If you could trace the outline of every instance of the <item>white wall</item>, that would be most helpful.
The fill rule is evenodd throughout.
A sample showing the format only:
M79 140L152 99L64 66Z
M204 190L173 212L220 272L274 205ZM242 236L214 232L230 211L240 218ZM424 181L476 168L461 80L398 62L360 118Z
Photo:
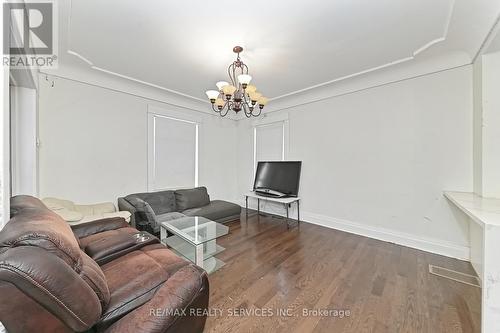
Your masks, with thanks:
M38 171L37 144L38 121L37 116L37 93L36 89L12 86L10 91L11 113L11 159L12 157L11 169L12 195L18 195L20 194L38 196L38 180L37 169Z
M482 55L482 138L481 142L482 148L482 195L486 197L491 197L500 198L500 101L500 95L499 91L500 83L500 52Z
M500 99L498 88L500 85L500 52L495 52L480 55L474 64L474 192L485 197L493 197L500 198Z
M472 191L473 183L472 138L472 66L468 66L306 104L280 111L289 113L289 160L303 160L300 195L303 199L302 211L304 220L457 257L468 258L468 222L442 197L443 190ZM252 187L252 139L250 122L240 121L238 125L240 134L238 150L239 190L242 194ZM263 208L282 213L282 208L268 206Z
M480 55L473 65L473 183L474 187L473 189L475 193L482 195L483 191L482 184L482 168L483 170L482 161L482 129L483 125L482 110L483 105L482 94L482 82L483 78L482 69L482 58Z
M99 87L64 79L56 79L54 86L44 80L40 80L39 103L39 132L41 145L39 150L40 178L40 197L53 196L70 199L82 203L105 201L115 202L118 196L147 190L147 113L148 105L153 105L164 109L189 114L194 113L202 119L200 143L199 184L207 187L212 198L233 200L236 192L236 129L233 121L151 100Z
M10 217L10 156L10 123L9 100L10 91L9 86L9 67L4 65L1 70L2 76L0 83L0 90L2 105L2 112L0 116L0 177L0 230L6 224ZM3 25L0 24L0 33L3 33Z

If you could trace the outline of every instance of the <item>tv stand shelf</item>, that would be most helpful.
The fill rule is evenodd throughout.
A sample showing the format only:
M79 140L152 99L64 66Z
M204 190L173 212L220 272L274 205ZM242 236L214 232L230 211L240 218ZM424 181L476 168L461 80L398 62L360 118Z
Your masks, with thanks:
M246 217L248 221L248 199L253 198L257 199L257 212L260 216L260 200L279 203L284 205L286 210L286 218L287 228L289 228L289 209L292 203L296 203L297 207L297 223L300 224L300 203L301 197L272 197L259 195L254 192L249 192L244 195L245 196L246 210Z

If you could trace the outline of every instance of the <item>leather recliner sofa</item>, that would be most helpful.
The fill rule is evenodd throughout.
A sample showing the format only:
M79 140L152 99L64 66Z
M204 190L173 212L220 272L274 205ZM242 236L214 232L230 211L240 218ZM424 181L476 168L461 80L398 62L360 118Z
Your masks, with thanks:
M170 251L152 236L140 241L134 236L139 232L120 218L105 219L76 226L74 230L56 214L46 208L40 200L27 196L18 196L11 199L11 219L0 232L0 319L9 333L26 332L202 332L206 319L204 315L208 306L209 287L206 272Z

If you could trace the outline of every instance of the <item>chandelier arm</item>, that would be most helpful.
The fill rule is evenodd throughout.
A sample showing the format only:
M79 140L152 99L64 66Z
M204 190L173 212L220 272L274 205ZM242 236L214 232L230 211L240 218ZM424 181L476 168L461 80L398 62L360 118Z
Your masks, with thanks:
M263 110L259 108L259 110L258 114L253 114L253 113L252 111L252 116L256 117L260 116L260 115L262 111Z
M243 95L243 99L248 106L252 105L251 104L251 101L249 102L246 97L246 92L244 91ZM253 105L252 106L253 108Z
M241 103L243 111L245 112L245 115L248 111L248 106L242 101Z
M252 111L250 110L247 111L249 112L245 112L245 115L248 119L249 118L252 116Z
M245 93L244 92L243 97L244 101L246 105L246 106L250 108L251 107L254 109L256 107L253 105L251 106L251 101L250 104L247 100L245 95L247 94ZM251 114L253 114L253 110L252 110L248 112Z
M241 102L243 113L246 114L244 115L248 117L247 115L249 111L248 108L248 107L243 101Z
M222 112L220 111L222 110L217 110L219 109L215 108L215 106L212 102L211 106L212 105L213 112L214 111L218 113Z
M246 64L242 63L242 74L243 72L243 68L245 68L245 74L248 74L248 66Z
M238 88L239 91L239 86L237 86L236 70L236 66L233 66L232 70L233 78L234 82L233 80L233 85Z
M247 109L246 108L244 113L247 118L250 118L252 113L253 112Z
M224 108L221 111L220 115L223 117L225 117L229 112L231 108L231 102L229 101L227 101L225 105L224 104ZM221 112L224 111L225 108L226 112L225 113ZM227 109L226 107L227 105Z
M228 71L228 75L230 78L233 85L234 86L235 86L235 82L232 76L231 75L231 69L234 68L234 63L230 65L229 64Z

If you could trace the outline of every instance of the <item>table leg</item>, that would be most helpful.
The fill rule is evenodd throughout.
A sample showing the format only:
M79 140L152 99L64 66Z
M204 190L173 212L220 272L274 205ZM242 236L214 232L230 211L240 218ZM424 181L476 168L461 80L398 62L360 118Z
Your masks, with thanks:
M300 223L300 200L298 200L297 203L297 222L299 226Z
M287 229L289 229L289 204L285 204L286 210L286 221Z
M259 216L260 214L260 200L258 197L257 201L258 199L258 207L257 210Z
M203 268L204 259L203 256L204 245L202 244L195 246L195 264L201 268Z
M161 243L163 243L165 239L166 239L168 234L166 228L165 228L162 226L160 226L160 239Z
M247 195L245 201L246 199L246 222L248 222L248 197Z

